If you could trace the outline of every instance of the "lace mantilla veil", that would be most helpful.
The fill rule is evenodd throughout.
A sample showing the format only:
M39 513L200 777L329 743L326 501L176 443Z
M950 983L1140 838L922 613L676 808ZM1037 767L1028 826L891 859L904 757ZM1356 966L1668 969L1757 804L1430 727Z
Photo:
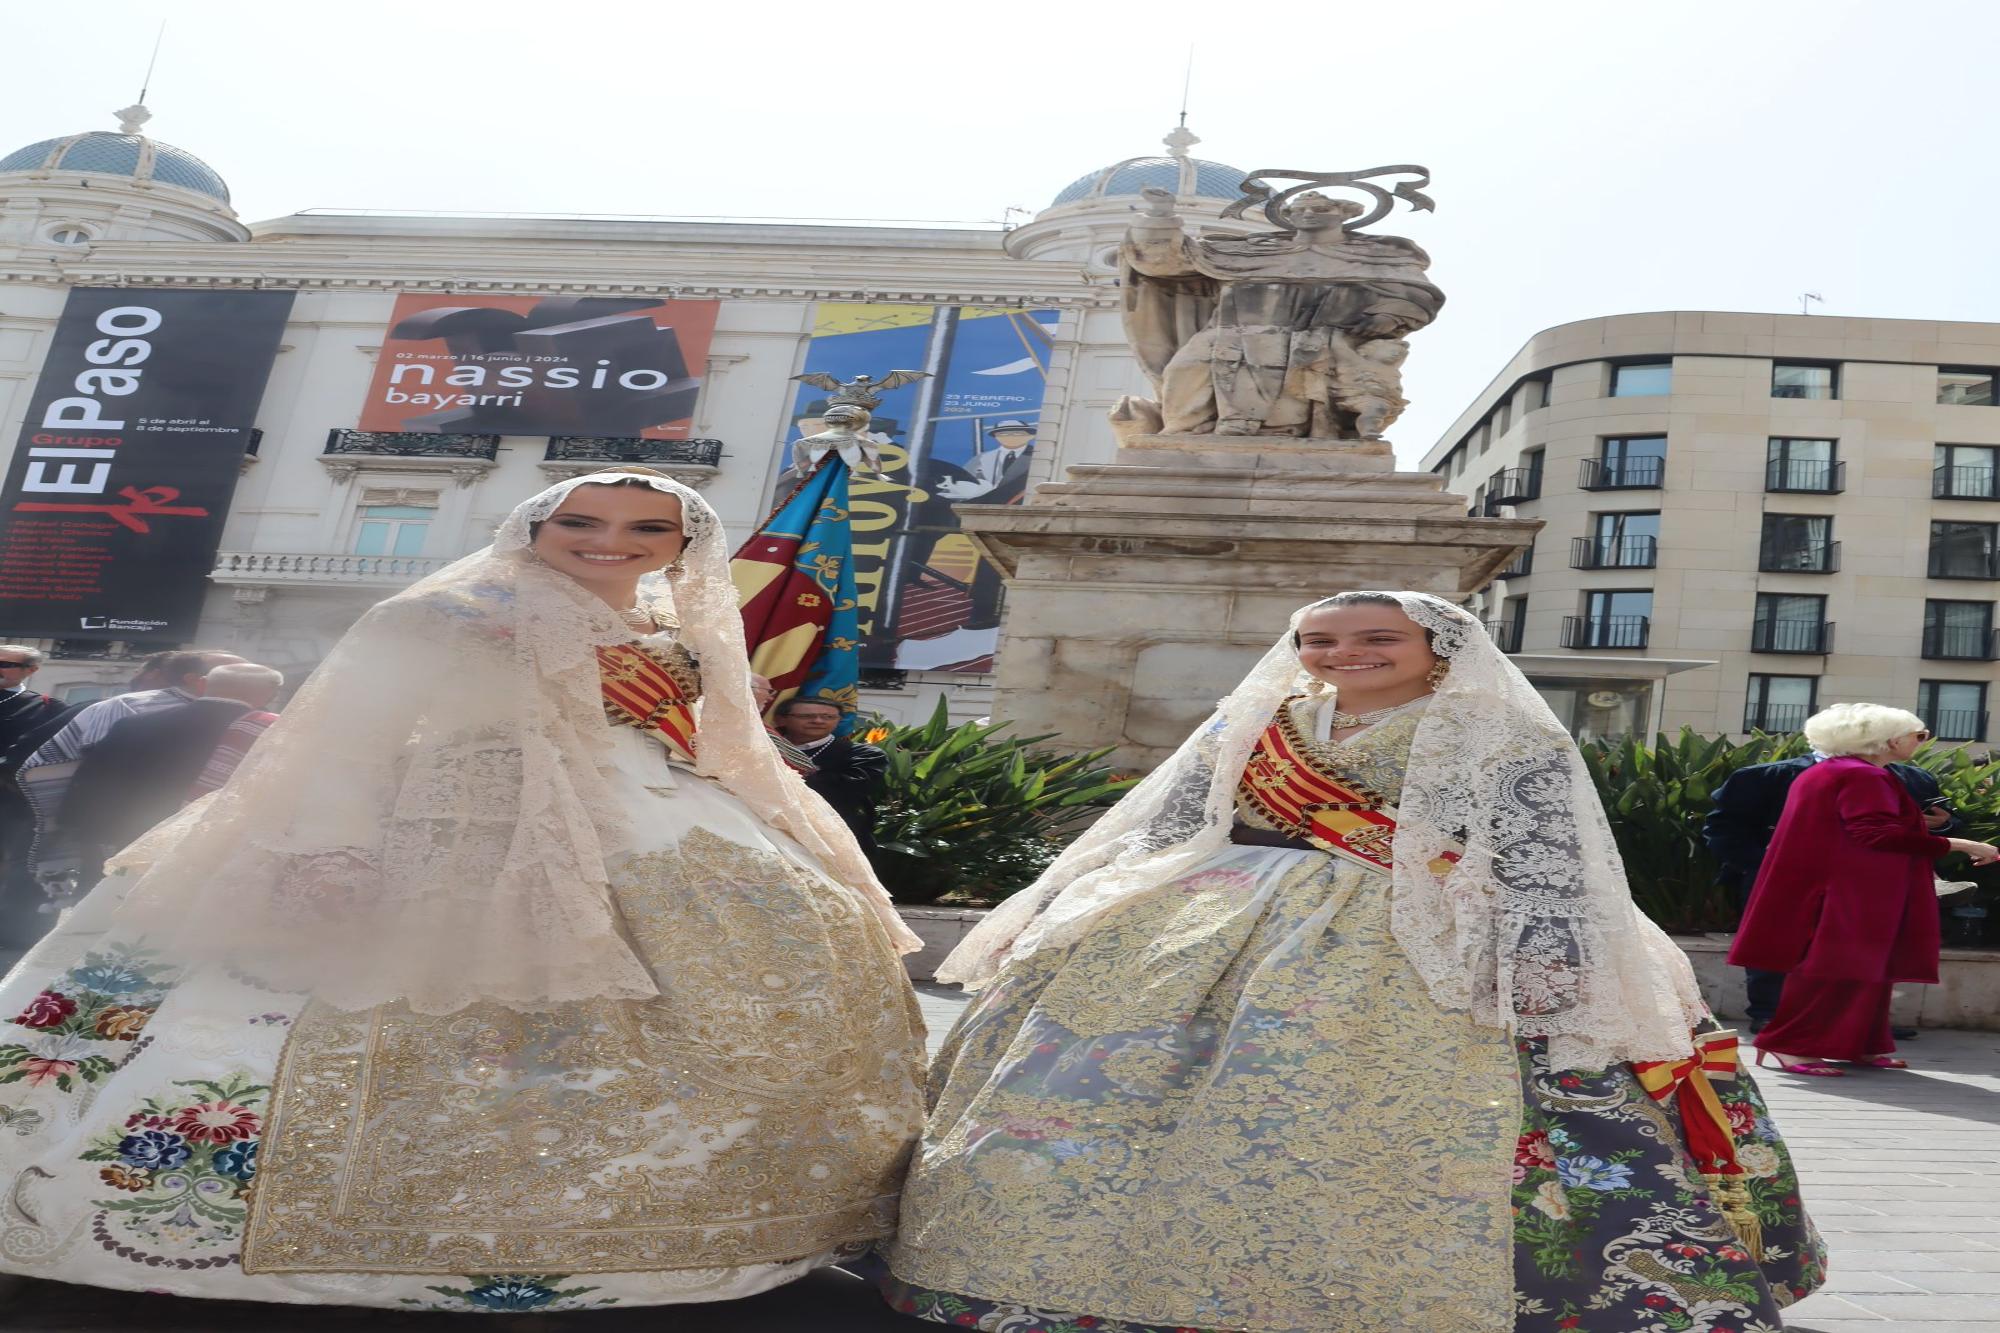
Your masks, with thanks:
M905 953L922 946L896 914L845 824L780 761L751 700L745 644L719 518L698 492L661 476L606 471L555 484L514 509L489 545L373 607L342 638L223 790L158 827L111 862L135 879L114 923L173 960L216 960L275 990L306 991L350 1011L398 1001L436 1015L488 1001L529 1010L589 998L651 999L660 989L626 942L609 895L607 867L630 843L607 778L612 740L603 711L596 649L634 638L612 607L531 556L531 525L552 515L575 486L631 479L680 499L688 539L679 575L646 575L639 600L700 659L698 768L813 855L832 877L862 897Z
M1596 790L1576 747L1539 695L1469 614L1432 595L1386 592L1432 637L1434 650L1449 661L1450 671L1422 714L1412 741L1394 845L1392 919L1395 936L1438 1004L1522 1036L1546 1037L1556 1067L1587 1069L1622 1061L1679 1059L1692 1049L1690 1030L1709 1015L1686 957L1636 906ZM1285 699L1320 687L1300 668L1290 630L1186 743L1055 861L1033 886L1003 903L972 931L940 968L937 979L980 988L1011 961L1076 940L1109 908L1162 888L1228 846L1240 775L1261 734ZM1463 859L1440 875L1430 865L1454 839L1465 843Z

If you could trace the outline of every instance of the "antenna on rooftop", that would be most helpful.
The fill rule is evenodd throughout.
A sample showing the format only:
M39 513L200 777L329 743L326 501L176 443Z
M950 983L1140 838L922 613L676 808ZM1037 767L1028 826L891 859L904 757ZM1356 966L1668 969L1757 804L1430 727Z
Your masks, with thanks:
M1183 91L1179 116L1179 127L1184 129L1186 125L1195 51L1194 44L1190 43L1185 69Z
M143 105L146 101L162 44L167 20L163 19L157 34L156 39L142 84L142 88L137 101Z
M1811 314L1810 304L1815 302L1824 304L1824 299L1822 295L1816 292L1805 292L1800 295L1801 315L1807 315Z

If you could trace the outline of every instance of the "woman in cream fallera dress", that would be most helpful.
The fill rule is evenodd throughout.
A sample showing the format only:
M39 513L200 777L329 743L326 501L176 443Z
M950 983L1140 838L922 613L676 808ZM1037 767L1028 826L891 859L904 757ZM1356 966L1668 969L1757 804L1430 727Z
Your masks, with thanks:
M429 1310L549 1311L735 1298L778 1285L890 1233L902 1170L921 1117L922 1030L897 952L912 946L839 822L782 767L754 719L741 636L713 514L695 493L651 474L623 482L677 496L687 519L686 570L645 603L673 630L635 633L606 605L527 555L528 535L594 474L536 496L504 524L494 545L382 605L356 626L223 793L153 833L0 986L0 1273L184 1295ZM409 682L392 703L361 682Z
M947 962L945 973L982 987L933 1066L933 1112L908 1183L884 1291L894 1308L930 1322L1014 1333L1451 1331L1455 1333L1771 1333L1782 1308L1823 1280L1824 1251L1802 1207L1786 1150L1747 1073L1733 1078L1731 1037L1713 1031L1682 959L1632 907L1596 798L1566 736L1474 621L1449 604L1408 593L1350 596L1407 613L1449 665L1440 689L1331 740L1332 701L1302 672L1289 635L1195 738Z

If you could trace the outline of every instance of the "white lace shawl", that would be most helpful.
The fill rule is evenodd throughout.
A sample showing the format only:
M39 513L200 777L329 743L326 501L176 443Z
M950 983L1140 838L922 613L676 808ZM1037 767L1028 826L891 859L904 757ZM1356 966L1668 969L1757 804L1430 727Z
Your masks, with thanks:
M688 539L682 575L644 579L640 597L701 661L697 768L799 844L869 904L904 952L922 946L900 921L845 824L782 763L758 719L749 691L747 655L719 520L695 490L645 474L591 474L548 488L512 511L491 544L370 609L337 645L222 790L153 830L112 863L137 877L119 919L169 958L219 960L279 990L309 991L346 1010L403 1000L422 1013L447 1013L484 1000L526 1009L588 998L652 998L659 987L626 942L608 892L608 866L630 844L606 776L613 764L595 650L634 638L611 607L529 553L531 525L551 515L575 486L628 476L681 499Z
M1570 737L1526 680L1469 614L1434 596L1391 592L1451 667L1413 737L1394 847L1392 920L1396 937L1438 1004L1522 1036L1545 1037L1557 1067L1600 1068L1612 1062L1679 1058L1691 1050L1690 1031L1707 1013L1686 956L1633 904L1620 858L1593 783ZM1058 858L1034 885L999 906L946 960L937 977L979 988L1011 961L1077 939L1107 910L1167 885L1227 846L1241 772L1259 737L1286 696L1321 687L1300 668L1289 631L1183 746ZM1464 841L1464 857L1442 874L1430 864L1453 841Z

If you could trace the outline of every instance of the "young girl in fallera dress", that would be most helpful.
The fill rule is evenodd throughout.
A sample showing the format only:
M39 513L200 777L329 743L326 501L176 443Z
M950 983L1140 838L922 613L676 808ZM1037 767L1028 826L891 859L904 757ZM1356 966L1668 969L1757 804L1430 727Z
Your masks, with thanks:
M922 1031L897 952L914 947L844 825L785 768L758 721L720 523L699 494L657 474L622 469L553 486L516 509L486 548L374 608L350 631L225 788L127 848L103 883L0 986L0 1273L192 1296L463 1311L546 1311L731 1299L780 1285L890 1232L902 1167L921 1120Z
M1821 1283L1825 1257L1771 1116L1700 1000L1687 960L1634 908L1596 792L1566 731L1473 619L1440 599L1411 593L1353 593L1315 603L1204 727L1023 894L994 911L939 973L980 989L932 1070L933 1112L907 1185L884 1290L894 1308L928 1321L1016 1333L1451 1330L1455 1333L1770 1333L1782 1308Z

